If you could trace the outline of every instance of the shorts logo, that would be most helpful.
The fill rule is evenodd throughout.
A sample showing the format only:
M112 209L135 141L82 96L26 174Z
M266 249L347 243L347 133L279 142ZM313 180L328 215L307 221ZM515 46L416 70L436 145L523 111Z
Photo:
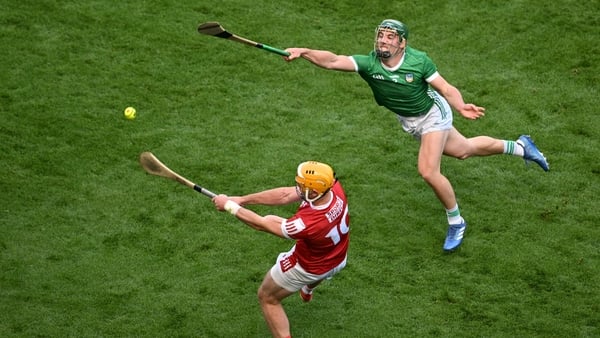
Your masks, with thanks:
M281 270L285 273L287 271L292 268L296 265L297 261L296 257L292 255L293 256L290 256L286 257L279 262Z
M408 83L412 83L414 79L414 75L411 73L407 73L405 77L405 79Z

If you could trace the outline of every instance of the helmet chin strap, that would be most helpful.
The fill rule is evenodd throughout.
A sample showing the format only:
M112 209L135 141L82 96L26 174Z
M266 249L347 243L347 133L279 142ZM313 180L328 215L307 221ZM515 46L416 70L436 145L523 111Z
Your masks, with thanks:
M323 195L322 193L317 195L317 196L313 198L309 198L309 195L310 191L311 190L307 189L304 191L304 195L302 197L305 201L311 204L312 207L312 203L322 197Z
M312 207L314 201L318 200L320 198L325 194L322 193L317 195L316 197L310 198L309 195L313 190L306 188L303 191L297 184L296 189L297 193L302 200L309 203Z

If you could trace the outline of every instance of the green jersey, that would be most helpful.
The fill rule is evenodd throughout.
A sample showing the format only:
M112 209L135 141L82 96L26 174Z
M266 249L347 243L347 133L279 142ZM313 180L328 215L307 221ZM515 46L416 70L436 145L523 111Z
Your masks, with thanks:
M383 66L380 60L373 51L367 55L353 55L352 57L358 68L358 73L368 84L371 88L375 99L378 104L387 108L398 115L409 117L422 115L427 113L433 105L435 95L426 80L437 72L437 67L425 53L407 46L403 60L398 69L391 70Z

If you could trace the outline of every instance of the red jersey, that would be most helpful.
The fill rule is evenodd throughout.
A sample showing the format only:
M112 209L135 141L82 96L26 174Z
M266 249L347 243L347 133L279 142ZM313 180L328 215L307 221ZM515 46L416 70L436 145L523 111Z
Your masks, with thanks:
M300 205L295 215L284 221L282 227L284 236L297 240L293 256L303 269L310 273L319 275L325 273L338 266L346 258L349 241L349 215L346 195L340 183L337 180L331 189L333 196L330 202L326 205L315 207L304 201Z

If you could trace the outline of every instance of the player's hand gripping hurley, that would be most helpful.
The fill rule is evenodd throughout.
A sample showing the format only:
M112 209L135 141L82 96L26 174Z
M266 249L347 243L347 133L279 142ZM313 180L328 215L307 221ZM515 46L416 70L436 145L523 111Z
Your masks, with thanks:
M269 46L265 44L260 43L238 36L227 31L217 22L207 22L199 25L198 28L198 32L202 34L213 36L230 40L238 42L261 49L277 54L284 56L289 56L290 54L286 51Z
M154 175L159 176L173 180L193 189L198 192L210 198L216 197L216 194L194 183L170 169L164 164L154 155L150 152L144 152L140 154L139 161L141 165L147 173Z

